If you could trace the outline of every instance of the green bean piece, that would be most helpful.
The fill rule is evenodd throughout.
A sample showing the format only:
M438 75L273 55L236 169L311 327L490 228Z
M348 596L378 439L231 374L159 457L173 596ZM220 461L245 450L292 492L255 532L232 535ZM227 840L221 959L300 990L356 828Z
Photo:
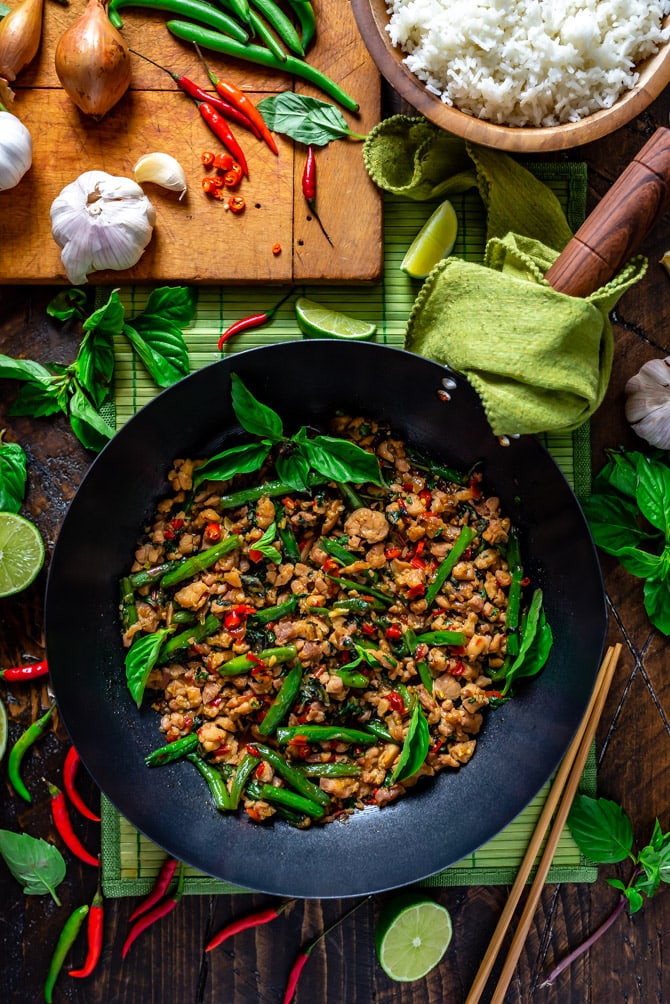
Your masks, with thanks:
M363 501L349 483L343 482L336 482L337 487L349 509L354 511L363 507Z
M179 16L190 18L222 33L241 43L246 43L249 38L249 33L227 14L199 0L110 0L108 7L108 14L110 22L119 30L123 27L123 22L118 12L121 8L134 7L159 10Z
M327 762L323 763L309 763L303 764L298 768L304 776L311 778L314 777L336 778L347 777L357 777L362 773L362 769L359 765L343 762Z
M424 470L448 482L462 485L468 482L470 475L436 462L410 447L406 447L406 454L412 465L420 470Z
M424 687L429 694L432 694L433 690L433 680L428 663L424 660L419 660L416 665L418 674Z
M250 615L248 619L256 624L264 625L279 619L295 611L298 605L298 595L293 595L287 600L280 604L260 610L254 614Z
M83 923L89 912L89 905L84 905L75 909L65 922L58 939L50 963L44 987L44 998L47 1004L52 1004L54 987L69 951L74 943Z
M423 633L414 639L417 644L421 643L429 645L442 646L461 646L467 644L467 636L462 632L443 630L436 630Z
M369 685L369 680L364 674L351 670L342 669L342 670L335 670L335 675L339 676L345 686L347 687L359 689L366 689Z
M156 583L162 575L176 566L174 562L165 562L150 569L144 570L131 574L128 578L132 588L136 589Z
M382 604L380 600L374 599L370 600L359 597L353 597L340 600L336 600L331 612L334 615L341 611L349 613L365 614L373 610L377 610L384 609L385 604Z
M295 492L295 488L281 480L267 481L261 485L254 486L220 497L218 506L222 511L237 508L246 504L256 502L263 497L273 498ZM307 478L307 488L305 493L308 494L311 489L328 483L328 478L315 472L310 472ZM167 25L181 25L186 23L170 21ZM176 32L173 32L178 37L183 37Z
M278 59L284 62L287 57L287 53L282 46L280 42L262 18L254 10L250 10L250 27L254 35L258 37Z
M511 580L508 595L505 623L507 633L506 648L507 655L513 657L517 655L519 650L519 630L523 569L521 562L518 535L517 531L513 529L510 534L507 555L508 568L511 574Z
M223 776L219 770L213 765L209 763L196 753L191 752L186 755L186 759L193 763L201 774L206 780L216 808L221 811L230 811L232 806L227 786Z
M300 561L301 557L300 549L296 538L292 528L286 517L285 513L279 515L277 522L277 533L282 543L284 551L288 560L294 563Z
M258 792L259 799L280 805L286 808L295 810L316 819L320 819L326 814L326 807L316 803L310 799L287 789L265 783L259 785Z
M434 601L458 560L476 536L476 531L466 524L461 530L452 547L439 566L436 574L425 593L425 601L428 609Z
M278 7L274 0L251 0L250 6L256 9L266 20L289 50L302 59L306 55L300 37L293 24L283 11Z
M352 564L358 560L357 556L332 539L322 537L319 542L319 546L331 557L338 561L345 566Z
M184 609L180 609L172 612L171 623L182 624L192 624L195 620L195 615L191 612Z
M303 673L302 665L298 663L290 669L281 686L275 698L258 728L261 735L270 736L281 722L288 714L300 689Z
M299 738L309 742L337 741L354 744L371 745L375 743L376 737L367 732L350 728L334 726L310 725L300 725L302 726L278 727L276 734L276 738L281 745L285 745Z
M178 563L173 569L162 576L160 583L162 588L168 588L194 576L211 567L222 557L241 546L242 541L239 535L234 534L216 543L210 548L200 552Z
M332 79L305 61L289 54L284 62L278 59L267 49L251 44L244 45L219 33L188 22L171 20L167 22L167 29L176 37L189 42L196 42L202 47L236 58L274 69L281 70L312 83L348 111L356 113L359 109L359 104ZM330 479L321 477L320 483L327 483Z
M183 631L175 635L165 642L159 654L157 662L162 663L173 656L177 652L188 647L194 643L201 642L218 631L221 627L221 623L215 615L209 614L202 623L188 627Z
M218 667L217 672L222 676L234 676L249 673L253 668L261 663L265 664L270 668L274 665L289 661L297 656L297 650L295 644L263 650L257 653L247 653L237 656Z
M387 742L392 743L396 742L384 724L378 720L373 719L365 723L365 729L377 739Z
M287 807L288 806L276 803L275 807L278 816L286 821L290 824L297 827L303 827L307 818L304 812L296 811ZM246 790L247 797L255 801L262 801L262 783L255 781L248 783Z
M288 0L289 5L296 15L301 31L301 42L304 50L307 51L316 34L316 20L314 10L310 0Z
M367 596L371 596L383 603L384 605L389 606L396 602L395 597L390 596L382 591L370 586L359 583L354 580L340 576L334 576L328 575L327 577L332 581L338 583L343 587L347 589L352 589L362 594L362 598Z
M163 766L168 763L173 762L192 753L196 750L199 741L196 733L189 733L189 734L154 750L145 757L145 764L149 767Z
M247 752L238 765L233 776L230 787L229 792L231 807L235 811L238 807L242 793L249 778L261 762L259 757Z
M267 761L284 780L299 793L312 802L326 807L330 800L329 795L302 775L298 769L289 764L279 752L267 746L254 743L250 745L250 749L256 752L262 759Z
M23 759L30 747L43 735L47 728L56 705L54 701L44 714L27 728L11 748L8 760L8 775L10 782L16 793L28 803L32 803L32 798L21 776L21 767Z
M120 586L120 595L121 617L123 629L126 631L138 621L138 615L134 591L129 577L126 576L121 579Z

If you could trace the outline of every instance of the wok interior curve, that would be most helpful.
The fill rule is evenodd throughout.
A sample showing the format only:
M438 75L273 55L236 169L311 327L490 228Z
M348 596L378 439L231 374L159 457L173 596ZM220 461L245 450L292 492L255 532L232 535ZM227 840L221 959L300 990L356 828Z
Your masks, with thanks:
M89 772L112 803L135 827L170 853L207 874L261 892L307 898L347 897L399 887L435 874L475 850L507 825L536 795L561 760L585 710L605 644L606 612L602 580L596 553L579 505L556 463L533 437L519 437L503 447L491 431L479 400L469 385L437 364L404 351L372 343L307 340L273 345L240 353L207 366L160 394L132 418L94 461L69 508L58 537L49 572L46 605L47 655L61 717ZM389 422L395 433L430 455L463 470L479 464L487 492L501 497L503 509L519 527L526 572L542 591L555 642L548 664L537 678L521 683L514 699L486 717L473 760L456 774L444 773L383 810L371 807L342 822L300 831L280 822L264 828L241 816L223 816L211 805L205 784L185 762L148 770L143 757L163 742L156 713L146 706L139 712L126 689L118 603L118 581L130 565L137 538L165 489L165 477L175 457L206 457L239 431L230 403L230 373L237 372L257 398L279 412L289 433L300 424L325 425L338 410ZM456 383L445 401L443 382L448 375Z

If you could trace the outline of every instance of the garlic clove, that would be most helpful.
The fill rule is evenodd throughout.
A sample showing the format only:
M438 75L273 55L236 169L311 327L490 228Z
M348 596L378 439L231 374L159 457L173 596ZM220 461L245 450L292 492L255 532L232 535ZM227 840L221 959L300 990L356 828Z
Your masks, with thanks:
M4 191L15 187L23 177L31 166L33 149L31 134L24 124L15 116L11 113L3 110L0 114L0 191Z
M644 364L636 375L629 379L625 387L625 417L638 435L652 445L662 449L670 449L670 356L663 359L653 359Z
M140 183L148 182L153 183L170 190L179 192L179 199L182 199L187 190L187 185L185 173L181 165L175 158L168 154L160 152L154 152L140 157L134 168L135 179Z

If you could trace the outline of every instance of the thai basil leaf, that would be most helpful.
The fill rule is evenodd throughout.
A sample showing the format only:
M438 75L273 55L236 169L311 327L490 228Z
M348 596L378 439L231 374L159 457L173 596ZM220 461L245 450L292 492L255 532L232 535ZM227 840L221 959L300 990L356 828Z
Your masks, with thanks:
M250 546L250 550L258 551L274 563L279 564L282 560L280 551L273 544L277 534L276 522L272 522L258 541L253 542Z
M344 138L363 139L364 137L351 131L341 111L335 106L319 99L289 91L285 91L261 101L258 106L266 123L271 130L290 137L295 141L306 145L324 146L333 140Z
M663 560L663 555L657 555L632 547L621 547L613 553L627 571L636 576L644 578L656 576L663 573L663 567L667 567L667 560Z
M16 359L0 354L0 378L5 378L40 383L48 386L52 380L52 374L42 365L32 360Z
M295 491L306 491L309 487L308 479L310 468L309 460L297 449L288 454L279 454L275 462L276 471L280 481L284 482Z
M128 339L152 378L160 388L167 388L189 374L189 361L188 350L181 329L156 315L148 316L142 314L135 318L132 324L124 324L123 332Z
M102 417L96 410L81 388L77 387L69 402L69 414L71 426L76 436L85 447L94 451L99 452L113 436L115 431Z
M271 408L260 403L246 387L241 379L237 374L233 373L231 377L231 398L236 417L243 428L251 434L266 438L277 443L283 439L283 426L280 416Z
M666 465L647 458L642 458L637 465L638 480L636 498L640 510L649 523L663 532L667 541L670 536L670 470Z
M26 454L20 444L11 442L2 442L0 433L0 511L18 513L24 501L27 476Z
M660 886L661 880L661 854L649 844L640 851L638 858L638 865L643 869L643 874L636 877L634 882L634 886L638 892L648 896L653 896Z
M268 455L271 444L266 441L240 444L210 458L202 465L195 470L193 480L196 487L205 480L218 481L225 481L240 473L249 473L257 470L262 466Z
M538 588L533 594L529 609L521 619L519 635L520 641L518 654L502 676L505 682L502 694L506 695L515 679L536 675L545 664L553 642L553 636L542 606L543 594Z
M94 312L83 324L84 336L72 368L81 384L90 396L98 409L109 396L114 367L113 336L121 333L123 329L124 310L115 291L104 306Z
M140 317L144 319L154 317L182 328L190 324L194 319L197 300L196 292L192 288L183 286L173 287L166 286L155 289L151 292L143 312L129 321L133 326Z
M414 775L424 762L430 747L430 735L428 723L422 711L419 702L414 705L408 730L401 753L391 777L391 783L401 782Z
M575 841L583 854L596 863L617 863L632 855L633 837L632 823L624 811L616 802L603 798L594 798L578 793L568 816L568 825Z
M670 635L670 583L667 570L662 575L649 577L644 584L643 593L645 609L652 625L665 635Z
M617 495L594 495L584 500L583 507L595 544L605 552L615 554L623 546L634 546L650 539L650 535L639 526L639 511L634 501Z
M626 452L620 451L618 452L610 452L608 461L595 478L593 484L594 494L606 493L610 488L635 501L637 485L637 467L639 460L643 458L643 454L635 451Z
M61 291L46 305L46 313L57 320L62 321L66 321L74 317L82 317L87 300L87 294L83 289L74 288Z
M161 648L164 641L170 632L170 628L160 629L153 633L137 637L126 654L125 663L127 686L138 708L140 708L149 675L157 663Z
M68 395L65 390L66 384L57 385L54 381L49 385L38 382L24 383L11 408L11 414L19 416L26 415L33 417L46 417L62 411L67 413L67 403Z
M110 295L106 303L95 311L82 324L84 332L96 331L109 338L122 333L125 315L125 310L120 300L118 291L114 290Z
M381 485L383 481L377 457L351 442L323 435L307 438L306 430L301 429L293 439L300 443L300 448L314 470L338 482L352 482L356 484L370 483Z
M58 906L62 905L56 893L56 888L66 876L66 866L63 856L55 846L40 838L35 838L27 833L18 833L8 830L0 830L0 853L14 878L23 886L23 892L27 895L39 895L50 894Z

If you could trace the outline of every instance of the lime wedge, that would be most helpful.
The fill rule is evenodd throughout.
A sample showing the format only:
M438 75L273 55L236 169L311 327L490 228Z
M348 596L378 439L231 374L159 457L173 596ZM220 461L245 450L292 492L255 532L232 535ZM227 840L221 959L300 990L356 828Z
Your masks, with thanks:
M1 762L6 751L8 738L8 722L6 709L4 704L0 699L0 760Z
M376 325L361 320L344 313L332 310L306 297L299 297L295 304L296 319L303 334L308 337L335 338L350 340L366 340L372 338L377 330Z
M404 893L394 898L383 908L376 925L375 940L377 955L381 966L388 976L395 981L408 982L422 978L438 964L446 952L452 937L452 924L450 915L446 908L428 897L413 893Z
M412 242L401 263L401 269L412 278L425 278L436 264L451 253L457 236L458 224L456 213L451 203L447 200L440 204L423 226Z
M0 512L0 597L6 597L17 593L28 587L35 579L43 566L45 555L44 543L38 529L24 517L10 512Z

